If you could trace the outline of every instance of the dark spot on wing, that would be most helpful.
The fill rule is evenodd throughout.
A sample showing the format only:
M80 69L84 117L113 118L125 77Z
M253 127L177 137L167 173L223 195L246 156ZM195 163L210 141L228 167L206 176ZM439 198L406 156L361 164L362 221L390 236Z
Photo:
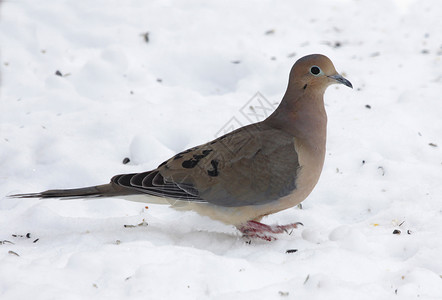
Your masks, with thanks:
M305 90L307 88L307 84L305 84L303 88Z
M174 156L173 159L174 160L176 160L181 158L184 156L182 154L178 154Z
M201 154L195 154L194 156L193 154L193 159L198 161L205 157L205 155Z
M189 159L190 160L183 161L182 166L184 168L193 168L198 164L199 160Z
M199 162L202 159L211 153L214 150L208 149L202 151L202 154L194 154L191 159L187 160L182 163L182 166L185 168L192 168L196 166Z
M200 160L210 154L213 150L209 149L208 150L204 150L203 149L202 154L197 154L193 155L193 159L198 160Z
M214 151L211 149L207 149L209 150L203 150L202 153L205 157L206 156L209 154L210 154L210 152Z
M219 162L216 160L211 160L211 164L213 168L213 170L208 170L207 172L209 176L214 177L218 176L219 174L218 170L218 166Z

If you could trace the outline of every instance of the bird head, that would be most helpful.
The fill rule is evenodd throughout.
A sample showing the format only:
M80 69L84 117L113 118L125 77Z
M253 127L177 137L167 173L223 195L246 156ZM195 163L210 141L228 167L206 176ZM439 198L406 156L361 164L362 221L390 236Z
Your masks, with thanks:
M350 82L337 72L333 64L329 58L320 54L311 54L313 55L308 55L301 58L294 64L290 73L289 86L293 85L296 89L300 89L306 91L317 91L323 93L328 86L332 84L343 84L351 88L352 88L352 84Z

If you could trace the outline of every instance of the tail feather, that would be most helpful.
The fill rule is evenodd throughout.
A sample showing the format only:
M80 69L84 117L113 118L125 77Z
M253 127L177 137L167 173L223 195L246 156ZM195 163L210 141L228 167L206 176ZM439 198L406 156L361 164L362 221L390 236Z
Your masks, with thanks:
M140 194L139 191L118 186L112 183L107 184L82 188L70 189L61 189L49 190L37 193L18 194L10 195L10 197L17 198L52 198L75 199L82 198L105 197L109 197L129 195Z

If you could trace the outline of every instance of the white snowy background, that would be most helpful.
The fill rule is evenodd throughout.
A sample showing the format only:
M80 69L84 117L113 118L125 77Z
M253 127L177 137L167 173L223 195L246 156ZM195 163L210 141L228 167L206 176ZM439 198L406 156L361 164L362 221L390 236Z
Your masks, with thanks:
M0 299L374 299L442 299L442 7L439 1L308 0L300 1L146 1L8 0L1 3L0 44ZM354 89L332 85L324 96L329 119L326 163L319 184L300 209L295 207L268 217L263 222L283 224L299 221L306 225L272 242L253 241L248 245L233 228L189 212L177 212L167 207L110 199L70 201L7 198L11 194L107 183L114 174L149 170L180 150L211 140L232 117L247 125L240 110L258 91L273 103L278 103L285 91L289 70L298 57L319 52L330 57L338 70L354 84ZM121 163L126 156L132 160L129 164Z

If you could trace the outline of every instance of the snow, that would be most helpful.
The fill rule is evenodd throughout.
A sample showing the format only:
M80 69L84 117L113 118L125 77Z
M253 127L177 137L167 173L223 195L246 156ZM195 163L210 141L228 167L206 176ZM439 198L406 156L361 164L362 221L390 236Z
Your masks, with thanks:
M0 299L295 299L442 299L442 42L442 7L438 1L369 0L253 1L42 1L3 1L0 12L1 70L0 135ZM11 199L6 195L106 183L115 174L149 170L179 151L214 138L230 119L244 125L249 122L240 111L258 91L272 104L282 99L291 65L303 55L320 52L332 58L336 68L354 84L353 91L343 86L331 86L324 96L329 119L326 163L319 184L300 209L293 208L265 218L266 224L301 222L305 225L273 242L243 240L235 229L190 212L178 212L164 206L109 199L74 201ZM129 164L121 163L126 156L132 160Z

